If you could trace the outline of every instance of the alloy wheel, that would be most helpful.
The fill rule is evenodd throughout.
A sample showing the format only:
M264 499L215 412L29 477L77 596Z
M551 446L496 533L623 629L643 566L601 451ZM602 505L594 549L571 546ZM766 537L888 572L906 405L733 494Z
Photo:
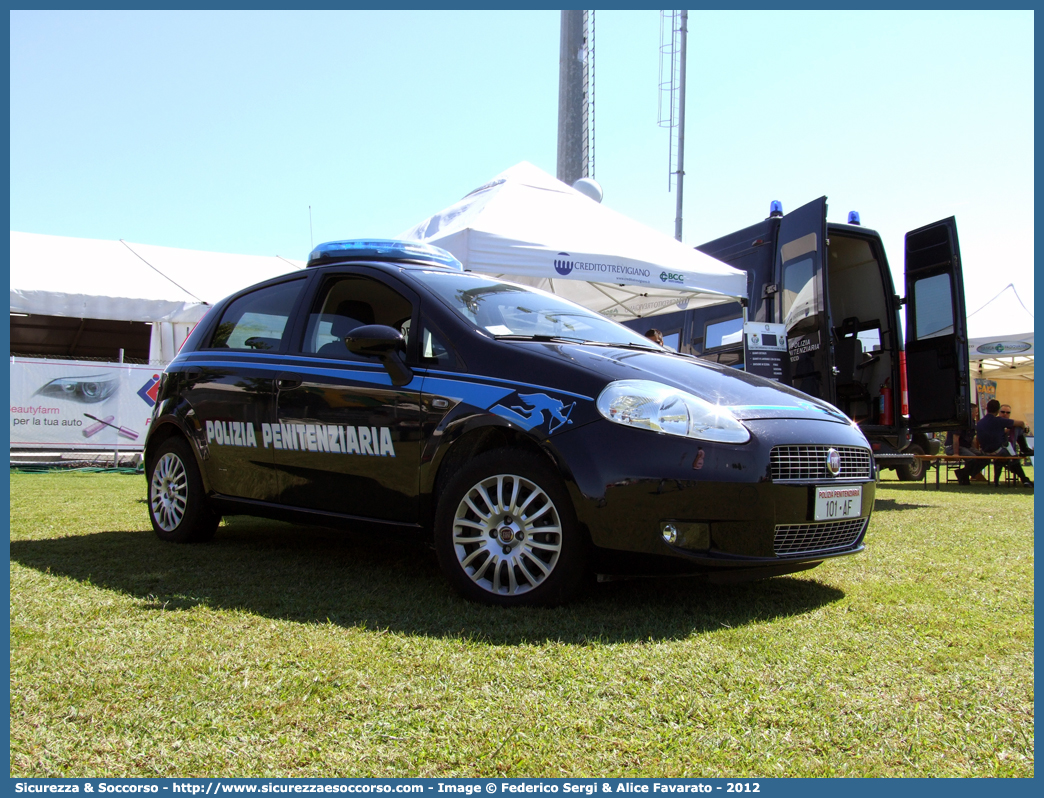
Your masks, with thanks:
M160 459L155 468L150 486L150 504L155 522L165 531L170 532L177 528L184 518L188 499L188 483L186 470L181 460L176 454L168 452Z
M563 540L562 520L553 500L537 483L516 475L500 474L480 480L465 493L455 512L452 531L452 542L459 565L475 584L489 593L512 596L528 592L543 583L551 574L560 558Z

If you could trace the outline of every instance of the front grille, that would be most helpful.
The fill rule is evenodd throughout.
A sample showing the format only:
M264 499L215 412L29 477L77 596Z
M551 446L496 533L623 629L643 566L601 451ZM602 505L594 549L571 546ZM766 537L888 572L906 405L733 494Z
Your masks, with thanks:
M771 452L770 478L775 482L802 482L826 480L831 481L861 479L869 479L872 471L872 455L868 449L844 446L831 447L826 445L785 445L774 447ZM839 452L841 460L841 471L835 477L827 470L827 452L834 447Z
M868 522L869 518L858 518L838 521L816 523L776 525L774 537L774 547L776 555L782 557L823 553L852 547L863 532Z

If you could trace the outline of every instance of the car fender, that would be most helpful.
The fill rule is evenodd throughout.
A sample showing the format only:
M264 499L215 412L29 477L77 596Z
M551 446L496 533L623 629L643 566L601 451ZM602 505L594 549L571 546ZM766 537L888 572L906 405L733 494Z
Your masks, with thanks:
M422 497L429 502L432 514L438 501L439 479L447 466L452 472L458 463L465 462L476 454L487 449L515 446L537 452L546 457L567 486L574 481L571 469L554 443L554 435L548 435L542 430L528 430L494 413L469 408L454 418L446 419L440 426L440 434L431 436L422 457L422 469L419 488Z
M149 431L145 444L145 461L149 462L155 448L172 434L179 434L188 441L196 461L197 468L201 476L205 490L209 493L211 489L204 462L209 458L209 454L205 430L190 403L181 396L173 396L161 401L154 419L149 427Z

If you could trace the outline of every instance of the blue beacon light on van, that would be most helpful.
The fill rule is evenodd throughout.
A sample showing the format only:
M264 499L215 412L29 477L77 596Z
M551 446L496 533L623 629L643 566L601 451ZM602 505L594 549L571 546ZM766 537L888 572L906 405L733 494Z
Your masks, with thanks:
M781 217L783 213L782 203L777 200L773 200L770 204L770 213L769 218L777 217Z
M459 260L446 250L422 242L385 239L357 239L322 243L314 248L310 254L307 265L312 266L336 260L363 260L417 261L446 267L459 271L465 270Z
M860 214L856 211L850 211L848 215L848 224L854 225L861 226Z

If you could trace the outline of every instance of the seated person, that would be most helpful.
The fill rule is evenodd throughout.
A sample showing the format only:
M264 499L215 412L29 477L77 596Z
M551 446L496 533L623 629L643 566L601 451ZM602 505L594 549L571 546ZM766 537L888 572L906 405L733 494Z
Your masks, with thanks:
M974 446L975 438L975 428L970 428L956 432L952 431L948 431L946 436L944 450L947 455L962 455L967 457L980 456L984 453ZM954 449L955 438L958 448Z
M1015 445L1019 454L1025 457L1033 456L1034 450L1028 446L1026 439L1026 427L1019 428L1013 426L1008 432L1008 440ZM1011 414L1011 405L1001 403L999 413L1000 418L1010 418Z
M644 336L658 345L663 346L663 339L661 331L655 328L651 328L644 333Z
M968 457L982 456L983 452L974 446L975 436L975 426L955 432L949 430L946 436L944 450L947 455L962 455ZM986 478L980 472L969 478L974 481L987 482Z
M999 400L991 399L987 405L987 414L975 425L979 447L985 454L1010 454L1006 448L1008 430L1013 428L1025 428L1025 422L999 416L1000 406ZM958 482L963 485L969 485L971 477L981 473L989 461L983 460L976 460L956 471ZM1025 476L1020 463L1016 460L1003 461L1003 465L1009 468L1023 487L1032 487L1033 483ZM995 485L999 480L1001 463L995 462Z

